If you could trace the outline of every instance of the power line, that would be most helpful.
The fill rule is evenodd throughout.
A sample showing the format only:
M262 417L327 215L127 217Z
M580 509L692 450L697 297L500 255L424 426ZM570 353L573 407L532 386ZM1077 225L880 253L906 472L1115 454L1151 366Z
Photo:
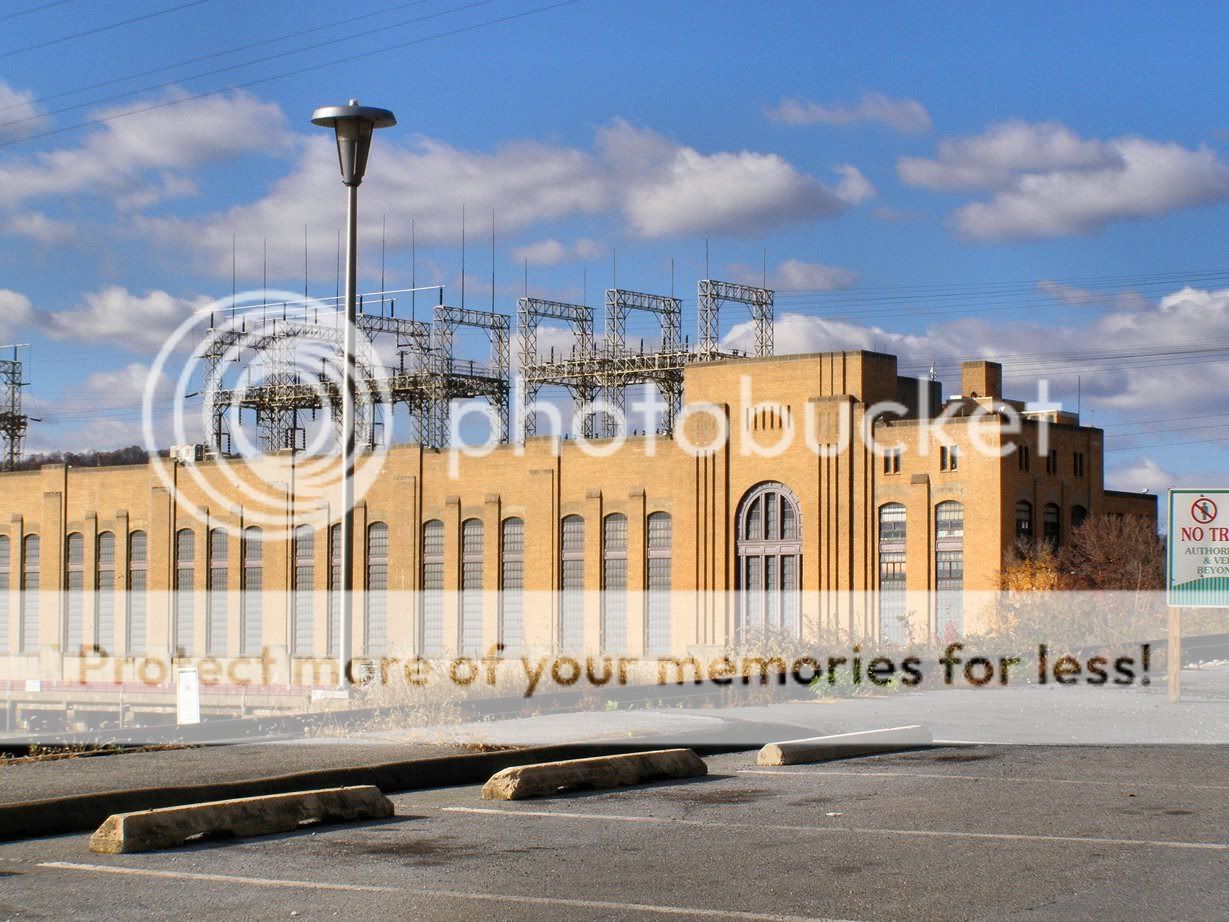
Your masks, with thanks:
M0 53L0 58L5 58L22 53L49 47L79 38L98 34L128 25L162 16L205 3L212 0L187 0L189 1L173 7L162 9L107 25L79 32L27 46Z
M224 87L106 116L0 143L1 148L24 142L169 107L315 71L372 56L464 33L575 4L581 0L559 0L553 3L418 38L347 56L344 60L332 60Z
M143 77L212 59L261 47L378 16L406 8L420 5L431 0L412 0L361 15L333 21L307 29L280 35L259 41L237 46L154 68L117 77L38 97L22 103L0 107L0 113L30 105L34 105ZM59 0L64 4L70 0Z
M496 0L475 0L469 4L347 35L333 38L302 47L181 77L175 80L147 85L136 89L110 95L1 123L0 128L9 127L26 122L115 101L144 93L172 87L189 80L196 80L326 47L342 42L426 21L480 6L488 5Z
M53 1L19 11L0 16L0 22L6 21L39 12L68 3L71 0L53 0Z

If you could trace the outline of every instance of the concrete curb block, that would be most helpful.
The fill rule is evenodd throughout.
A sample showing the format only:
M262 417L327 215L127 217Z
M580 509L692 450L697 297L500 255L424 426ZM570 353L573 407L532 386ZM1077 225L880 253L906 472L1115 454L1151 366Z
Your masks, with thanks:
M813 762L889 752L934 744L929 730L919 724L899 727L839 734L767 744L758 751L757 764L764 766L775 766Z
M91 836L89 848L94 852L108 854L141 852L182 846L193 835L245 837L293 831L306 821L337 822L382 818L394 815L393 803L374 786L352 786L200 803L111 815Z
M482 788L483 800L512 800L551 795L572 790L613 788L657 780L698 777L707 775L707 764L691 749L678 748L648 752L605 756L517 766L505 769L492 776Z
M634 743L574 743L471 754L462 754L338 768L313 770L255 779L169 787L165 786L81 794L0 805L0 841L93 831L112 814L204 802L326 788L372 784L385 793L482 784L494 773L513 766L567 759L650 751L661 748L662 741ZM754 749L753 745L737 742L716 742L692 747L695 751L711 754ZM110 758L127 758L121 754Z

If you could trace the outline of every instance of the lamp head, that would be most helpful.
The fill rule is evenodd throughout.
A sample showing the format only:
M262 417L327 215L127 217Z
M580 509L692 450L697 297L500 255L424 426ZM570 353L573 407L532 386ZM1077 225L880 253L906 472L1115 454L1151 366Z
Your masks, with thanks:
M364 176L374 129L396 125L395 116L389 110L359 105L357 100L351 99L348 105L317 108L313 114L312 119L313 124L332 128L335 132L343 184L349 187L355 187L361 184Z

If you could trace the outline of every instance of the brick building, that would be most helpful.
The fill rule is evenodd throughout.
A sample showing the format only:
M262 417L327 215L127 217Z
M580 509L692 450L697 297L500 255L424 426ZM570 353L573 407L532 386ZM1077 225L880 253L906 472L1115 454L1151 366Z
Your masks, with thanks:
M472 457L397 445L357 508L354 647L357 657L480 655L499 642L511 653L559 651L648 655L721 647L748 630L780 630L807 638L925 639L975 628L977 614L962 603L968 590L995 590L1004 555L1018 539L1063 542L1084 516L1102 514L1156 515L1156 497L1107 491L1103 481L1103 433L1058 410L1026 412L1024 403L1004 399L999 364L965 362L960 395L944 398L938 382L899 377L895 356L862 351L739 359L695 365L686 371L684 412L675 438L595 444L602 457L575 441L541 437ZM144 658L201 662L237 683L237 664L263 655L277 664L257 685L328 684L316 670L336 647L337 513L296 503L293 487L282 483L286 538L269 539L246 515L242 499L211 505L201 480L226 491L220 461L172 466L172 490L147 465L77 470L59 464L0 477L0 680L71 683L87 658L94 682L153 680L138 672ZM925 604L904 606L905 593L921 593ZM886 415L875 408L893 400L901 406Z

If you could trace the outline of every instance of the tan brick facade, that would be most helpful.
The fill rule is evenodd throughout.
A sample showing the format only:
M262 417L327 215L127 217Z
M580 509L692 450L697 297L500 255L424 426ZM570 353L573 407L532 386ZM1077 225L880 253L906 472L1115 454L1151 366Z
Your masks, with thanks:
M731 437L712 451L697 451L678 440L632 438L607 457L593 457L575 442L544 437L472 458L398 445L356 511L355 583L361 587L374 575L367 540L375 523L387 526L387 622L373 651L370 605L355 605L355 654L420 655L432 631L442 635L441 655L456 655L463 643L462 585L481 585L480 629L469 624L483 651L504 638L496 590L507 575L504 536L507 519L523 520L520 580L527 594L563 589L562 523L567 516L583 517L583 544L576 558L586 591L603 588L604 520L615 513L626 517L626 577L626 654L642 655L648 643L649 517L668 514L668 546L659 527L654 553L668 562L670 585L679 595L669 613L668 646L678 652L730 642L744 614L730 592L753 578L802 589L793 628L810 637L829 630L855 637L877 637L882 628L875 613L850 600L880 586L879 530L885 504L903 505L905 589L928 592L940 589L938 555L946 547L945 573L961 571L964 590L995 590L1004 554L1016 542L1018 510L1029 504L1028 529L1036 538L1055 528L1060 542L1081 514L1156 514L1155 497L1107 493L1103 483L1103 433L1060 413L1050 413L1048 452L1041 452L1039 416L1029 414L1020 437L1003 433L1003 404L1000 366L968 362L960 397L945 401L950 418L938 437L927 423L942 407L918 415L917 390L933 396L938 386L897 377L895 357L867 351L702 363L688 369L680 439L706 443L724 420ZM192 607L190 659L210 655L224 670L244 654L245 612L242 595L245 513L241 499L212 507L196 482L177 467L175 492L208 511L208 522L187 514L149 466L71 470L59 465L0 476L0 534L8 538L6 632L0 632L0 679L67 679L78 651L65 651L67 601L54 591L68 586L67 535L82 535L81 636L84 648L95 648L99 535L114 535L113 655L125 681L134 680L142 654L170 656L176 647L172 617L176 532L191 529L194 555L188 567L198 601ZM258 646L309 661L329 654L330 511L297 509L292 487L282 486L287 530L307 524L315 535L310 555L300 554L299 572L311 572L314 596L296 603L289 592L296 566L289 540L265 541L259 559L262 590ZM780 483L796 506L773 505L763 527L778 529L779 540L740 554L737 518L744 498L766 482ZM559 650L566 602L551 594L548 602L524 606L522 650ZM141 650L132 642L129 535L146 534L148 602ZM873 405L901 397L912 407L905 418L875 421L874 438L889 453L879 456L860 438L841 445L842 425L860 429ZM214 569L226 571L228 594L213 610L206 601L212 527L225 527L230 538ZM585 652L603 650L603 602L590 594L578 600ZM37 536L40 600L33 605L20 588L29 536ZM942 503L959 503L962 538L936 533ZM424 559L424 525L442 522L442 559ZM933 636L939 626L935 610L909 613L914 636ZM766 448L789 435L791 445L771 458L747 451L749 441ZM217 462L204 461L193 472L225 490ZM1019 444L1030 449L990 457L978 444ZM463 552L464 522L481 521L481 536ZM294 649L295 624L307 611L312 623L298 628L310 649ZM427 579L438 593L439 620L421 592ZM312 673L295 670L277 682L310 682ZM22 647L31 632L31 617L37 617L37 648ZM210 638L224 636L224 649L209 649Z

